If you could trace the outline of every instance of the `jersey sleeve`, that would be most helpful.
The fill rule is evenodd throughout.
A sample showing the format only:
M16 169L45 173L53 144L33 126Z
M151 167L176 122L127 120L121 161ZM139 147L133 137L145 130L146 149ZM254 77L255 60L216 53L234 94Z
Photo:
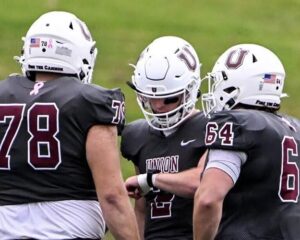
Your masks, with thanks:
M254 114L244 110L233 110L229 111L225 111L214 114L209 120L206 125L205 132L205 144L207 148L214 149L221 149L246 152L254 147L257 141L262 133L266 127L266 123L265 119L259 117Z
M117 126L119 135L120 135L125 123L125 115L124 113L125 109L125 105L124 96L120 89L105 89L95 85L83 85L84 87L82 92L82 96L79 103L81 106L77 110L82 112L81 117L81 121L83 125L86 130L90 128L91 126L99 124L108 125L113 125Z
M208 154L208 162L206 166L206 169L213 168L217 168L223 171L229 175L235 184L240 174L241 168L241 166L245 163L247 159L247 155L243 152L227 150L221 150L211 149Z

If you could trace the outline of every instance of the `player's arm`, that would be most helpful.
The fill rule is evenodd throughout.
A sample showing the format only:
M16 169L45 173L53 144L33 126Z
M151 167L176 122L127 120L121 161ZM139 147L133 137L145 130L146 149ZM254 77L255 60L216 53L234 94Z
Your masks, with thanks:
M127 179L125 183L129 196L133 198L138 199L143 195L147 194L150 191L151 187L155 187L182 197L193 198L196 190L198 188L200 181L200 175L203 169L203 166L205 161L206 153L200 158L197 167L192 168L188 170L177 173L159 173L153 174L149 173L133 176Z
M153 180L153 184L155 187L174 194L183 197L189 198L193 198L196 191L200 183L200 175L203 170L204 162L205 164L206 152L200 159L198 163L197 167L192 168L181 172L172 174L173 173L158 173Z
M223 202L225 197L229 191L234 185L240 175L241 167L247 160L247 156L244 152L225 150L210 150L208 154L208 162L203 173L200 184L196 192L194 199L193 227L194 229L194 239L199 240L205 240L214 239L221 219Z
M216 168L210 168L204 172L203 177L200 185L196 192L194 199L193 227L194 237L195 240L212 240L215 238L222 215L222 211L223 201L226 195L233 185L233 182L231 178L228 174L221 170Z
M120 167L120 163L117 139L117 129L115 126L97 125L90 128L86 143L86 148L88 163L92 173L98 197L104 216L107 225L113 236L117 239L126 239L130 240L135 239L139 239L137 224L133 209L128 198L123 182Z

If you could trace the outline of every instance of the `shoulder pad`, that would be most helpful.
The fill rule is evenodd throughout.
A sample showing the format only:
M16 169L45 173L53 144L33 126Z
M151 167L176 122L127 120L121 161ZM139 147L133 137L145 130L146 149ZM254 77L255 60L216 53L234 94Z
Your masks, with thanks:
M85 113L93 117L91 121L95 124L101 124L116 125L118 128L119 135L124 126L125 122L125 105L124 96L120 89L107 89L94 85L82 84L81 92L82 100L80 100L83 113Z
M125 126L125 127L122 133L121 144L121 152L123 156L124 157L129 160L135 162L139 159L136 159L138 154L140 150L146 142L147 140L146 136L149 135L150 131L150 127L145 119L139 119Z
M205 142L206 146L209 148L226 149L243 151L248 149L252 147L262 133L268 126L267 116L265 112L261 111L251 110L232 110L228 111L223 111L213 114L209 120L206 125Z
M282 119L284 119L284 121L292 130L296 132L300 132L300 120L294 117L287 115L281 115Z

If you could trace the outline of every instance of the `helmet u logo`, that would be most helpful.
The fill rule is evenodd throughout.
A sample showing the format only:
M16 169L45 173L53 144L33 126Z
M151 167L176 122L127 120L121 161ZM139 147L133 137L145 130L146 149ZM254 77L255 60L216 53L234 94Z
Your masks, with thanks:
M181 52L178 56L178 58L184 61L184 62L190 70L195 71L197 66L196 58L195 57L187 47L185 47L183 48L184 52L182 50Z
M228 57L226 61L225 66L229 69L236 69L240 67L243 63L245 57L248 52L249 51L241 49L239 50L235 50L229 53ZM238 56L233 56L236 55L237 55L238 53Z

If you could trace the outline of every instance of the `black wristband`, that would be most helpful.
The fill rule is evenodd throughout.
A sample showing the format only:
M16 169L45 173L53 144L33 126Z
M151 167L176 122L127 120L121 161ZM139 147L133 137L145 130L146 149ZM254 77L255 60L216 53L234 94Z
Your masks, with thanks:
M147 182L150 187L154 187L152 180L152 175L155 173L151 171L152 172L147 172L147 179L146 177Z

